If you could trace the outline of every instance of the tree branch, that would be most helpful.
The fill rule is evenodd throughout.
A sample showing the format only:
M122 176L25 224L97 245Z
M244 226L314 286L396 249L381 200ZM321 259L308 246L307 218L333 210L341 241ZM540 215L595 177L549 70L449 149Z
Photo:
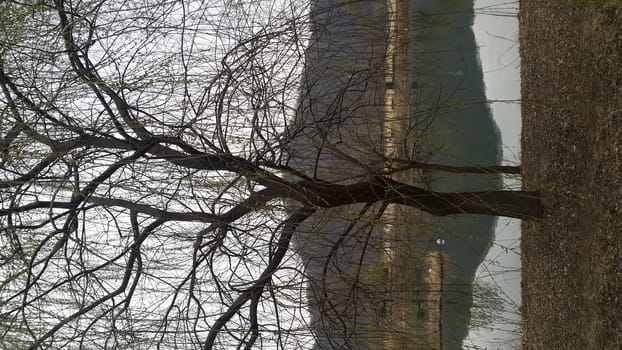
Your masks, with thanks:
M218 334L225 325L247 302L261 293L271 277L277 270L289 248L290 242L294 232L299 224L315 212L312 208L304 207L294 212L289 218L282 223L282 227L281 234L277 243L277 249L270 258L268 265L264 270L260 277L251 286L244 290L228 308L215 322L212 326L209 332L203 348L206 350L212 349Z
M521 174L521 166L504 166L500 165L484 166L453 166L420 162L401 159L392 159L391 162L399 163L405 165L391 169L390 174L412 169L418 169L432 171L439 171L453 173L489 174Z

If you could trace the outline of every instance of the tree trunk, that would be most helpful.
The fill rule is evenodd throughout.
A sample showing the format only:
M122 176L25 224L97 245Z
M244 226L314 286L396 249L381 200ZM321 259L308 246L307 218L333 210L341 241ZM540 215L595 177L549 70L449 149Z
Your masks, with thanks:
M417 208L433 215L440 216L463 214L470 214L503 216L528 220L542 218L543 210L540 193L531 191L505 191L501 190L470 192L433 192L422 188L401 183L386 177L376 176L368 182L346 185L312 185L313 189L305 186L309 191L315 194L316 200L311 202L315 205L323 207L332 207L362 202L367 203L378 201L401 204Z

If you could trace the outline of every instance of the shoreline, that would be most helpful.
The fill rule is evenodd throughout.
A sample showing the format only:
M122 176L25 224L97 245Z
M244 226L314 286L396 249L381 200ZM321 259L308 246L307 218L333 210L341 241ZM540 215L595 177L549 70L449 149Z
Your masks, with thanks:
M442 253L435 251L428 253L423 257L424 265L430 269L423 279L424 285L419 286L427 295L425 300L415 303L403 289L413 277L405 274L412 274L414 269L409 263L413 260L409 242L413 241L413 232L409 217L420 216L420 212L414 209L389 203L382 217L389 239L383 239L383 254L381 258L382 264L388 267L389 276L386 295L393 302L388 305L387 322L389 326L380 345L384 349L395 349L402 348L405 342L420 342L436 349L442 349L442 287L443 270ZM390 159L408 159L408 150L403 147L411 121L412 72L410 68L412 52L411 41L411 0L387 0L388 16L388 30L385 75L385 115L383 125L383 150L385 159L385 171L391 171L393 167ZM419 184L418 175L414 171L395 173L392 177L396 180ZM417 326L417 314L421 308L428 311L423 322L423 328ZM395 242L408 242L401 245Z

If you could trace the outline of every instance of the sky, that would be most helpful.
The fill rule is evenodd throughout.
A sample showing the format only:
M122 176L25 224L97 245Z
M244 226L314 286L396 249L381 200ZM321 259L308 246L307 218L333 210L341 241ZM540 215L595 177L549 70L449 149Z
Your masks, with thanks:
M501 132L504 156L504 164L516 165L520 163L520 134L521 128L520 105L520 61L518 39L518 20L517 15L518 3L501 0L475 0L476 17L473 27L480 50L480 57L483 69L487 98L498 102L492 103L492 112ZM517 310L521 303L520 270L520 220L500 218L497 226L495 243L477 273L478 278L485 282L493 283L499 286L503 292L503 296L509 304L514 304ZM502 324L493 324L491 329L472 330L464 344L466 349L468 345L475 349L516 349L520 347L520 315L516 312L509 312L501 316L511 320ZM519 180L506 178L505 185L514 188L521 185Z

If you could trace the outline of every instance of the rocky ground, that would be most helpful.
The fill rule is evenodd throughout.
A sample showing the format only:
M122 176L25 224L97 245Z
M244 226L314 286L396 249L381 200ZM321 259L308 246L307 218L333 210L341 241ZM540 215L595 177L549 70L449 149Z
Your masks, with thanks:
M616 5L616 1L556 0L544 1L522 0L520 13L520 37L522 68L523 127L522 134L522 158L524 186L529 189L539 189L545 197L546 213L544 220L526 222L523 226L523 349L622 349L622 5Z

